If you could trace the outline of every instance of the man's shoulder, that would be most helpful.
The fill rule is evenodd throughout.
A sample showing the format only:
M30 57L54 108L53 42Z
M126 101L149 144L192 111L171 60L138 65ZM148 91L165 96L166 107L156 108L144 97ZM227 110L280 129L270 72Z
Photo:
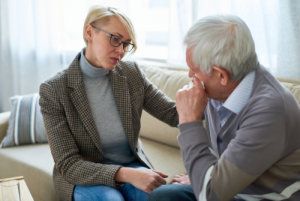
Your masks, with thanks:
M291 93L272 75L265 69L263 68L259 68L256 73L253 89L249 102L253 107L257 107L261 109L273 109L273 111L277 111L284 110L286 106L286 102L292 99L295 99Z
M254 82L253 93L253 95L258 94L264 94L266 95L261 97L268 97L270 96L274 98L272 99L280 99L281 95L280 94L286 90L284 88L276 78L264 68L263 67L259 67L261 68L258 68L256 74L256 78Z

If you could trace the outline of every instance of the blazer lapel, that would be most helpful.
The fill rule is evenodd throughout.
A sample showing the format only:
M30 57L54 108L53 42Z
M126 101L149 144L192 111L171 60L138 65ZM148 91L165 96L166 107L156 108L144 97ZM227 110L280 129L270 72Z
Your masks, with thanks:
M134 150L137 143L137 136L134 136L133 132L132 121L131 105L130 98L127 81L127 78L121 74L121 70L119 66L116 66L114 70L110 72L110 79L114 96L118 111L119 111L121 121L123 124L124 130L125 132L132 150Z
M69 69L68 80L68 85L71 89L72 87L72 92L70 94L72 103L73 103L79 115L81 120L85 127L88 133L94 142L99 151L102 152L101 147L101 143L99 135L96 129L96 127L88 101L83 81L83 77L80 69L79 62L79 57L75 57L78 58L74 60Z

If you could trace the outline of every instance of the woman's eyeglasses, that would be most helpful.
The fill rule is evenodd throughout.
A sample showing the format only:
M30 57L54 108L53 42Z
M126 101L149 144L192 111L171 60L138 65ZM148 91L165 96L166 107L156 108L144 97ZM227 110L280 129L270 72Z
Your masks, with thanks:
M115 47L119 47L122 43L123 45L123 49L125 52L129 52L134 48L134 44L128 42L124 42L118 37L98 27L94 25L91 25L91 26L99 31L101 31L105 33L110 36L110 44Z

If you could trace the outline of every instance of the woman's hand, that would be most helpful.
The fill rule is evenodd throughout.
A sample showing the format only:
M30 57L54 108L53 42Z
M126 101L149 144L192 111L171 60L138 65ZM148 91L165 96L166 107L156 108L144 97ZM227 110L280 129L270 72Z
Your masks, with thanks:
M207 95L206 95L204 87L201 83L201 81L196 77L194 77L192 82L177 91L176 98L176 106L179 117L179 122L180 124L194 121L201 120L206 106L208 101Z
M169 177L161 172L148 169L140 169L123 167L118 170L118 171L115 176L116 181L121 182L129 183L136 187L137 188L149 194L150 193L155 189L162 185L166 184L166 180L164 178Z

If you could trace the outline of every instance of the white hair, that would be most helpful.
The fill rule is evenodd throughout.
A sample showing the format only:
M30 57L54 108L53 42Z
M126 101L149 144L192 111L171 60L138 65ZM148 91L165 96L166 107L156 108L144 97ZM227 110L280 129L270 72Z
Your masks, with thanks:
M209 16L201 19L192 26L185 37L184 43L189 47L193 47L193 61L195 65L200 68L203 73L210 74L213 66L221 67L227 70L231 75L231 79L235 81L239 80L245 76L248 73L256 69L258 65L258 60L256 55L254 42L249 29L242 19L236 16L230 15L217 15L215 16Z

